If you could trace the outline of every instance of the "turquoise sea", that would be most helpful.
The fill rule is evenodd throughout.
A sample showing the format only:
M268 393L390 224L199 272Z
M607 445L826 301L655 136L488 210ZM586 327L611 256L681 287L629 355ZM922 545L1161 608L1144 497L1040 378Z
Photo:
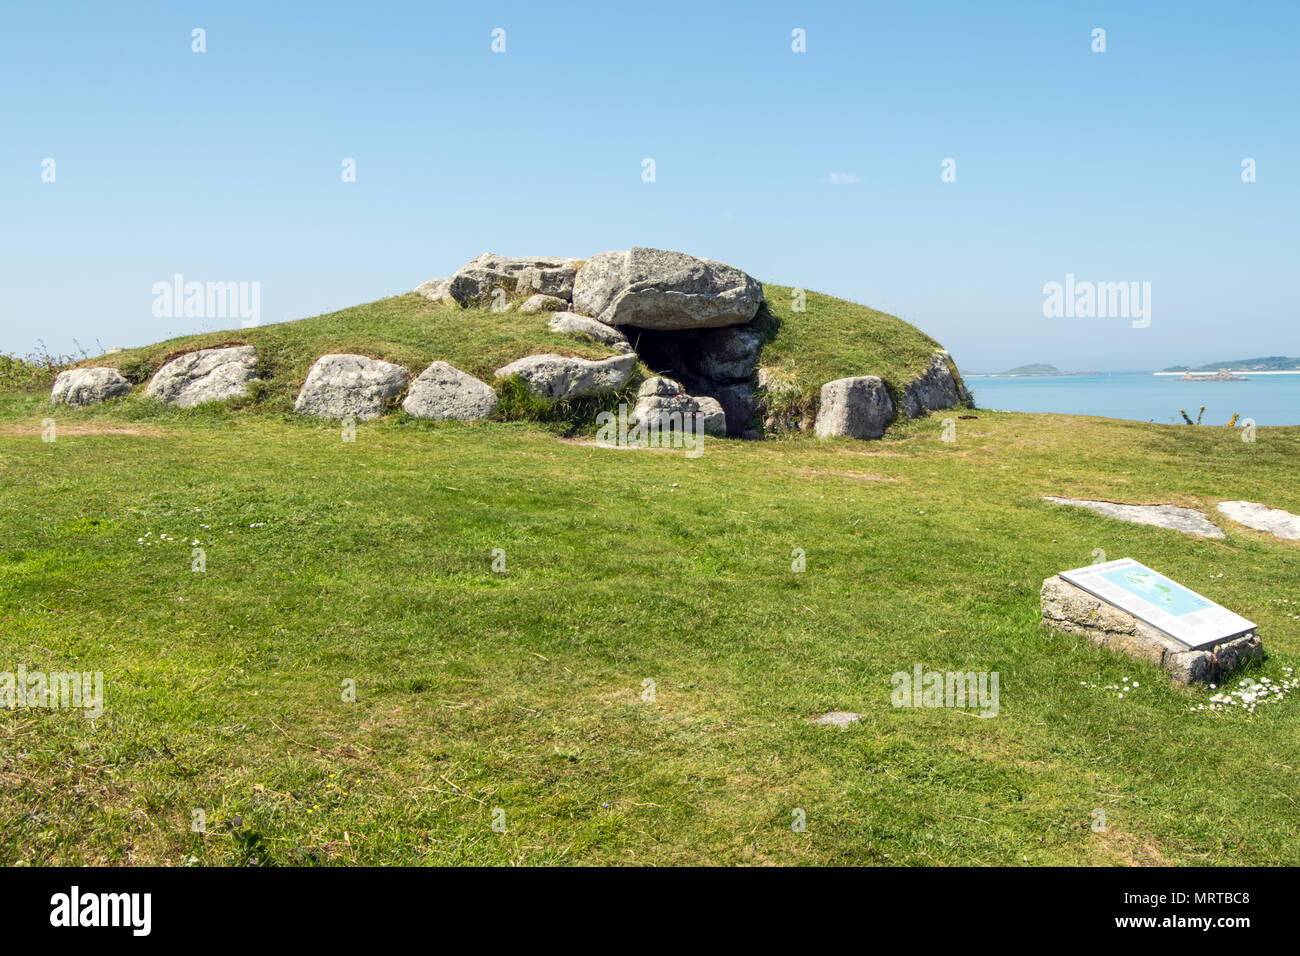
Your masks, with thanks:
M1203 424L1225 426L1235 413L1261 426L1300 425L1300 374L1270 375L1239 373L1249 381L1233 382L1183 382L1176 376L1156 376L1148 372L1114 372L1084 375L1040 377L968 376L965 382L974 395L978 407L989 409L1088 415L1164 423L1183 423L1179 410L1184 408L1194 421L1201 405L1205 406Z

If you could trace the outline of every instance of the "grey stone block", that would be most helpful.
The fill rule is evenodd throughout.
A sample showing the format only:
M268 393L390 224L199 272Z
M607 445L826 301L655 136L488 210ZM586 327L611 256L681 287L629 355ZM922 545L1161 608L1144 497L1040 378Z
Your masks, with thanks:
M1041 593L1042 622L1059 630L1086 638L1095 644L1153 664L1165 670L1175 684L1186 685L1196 682L1217 683L1249 661L1262 660L1264 653L1261 639L1254 633L1235 638L1210 646L1191 648L1057 576L1051 576L1043 582Z

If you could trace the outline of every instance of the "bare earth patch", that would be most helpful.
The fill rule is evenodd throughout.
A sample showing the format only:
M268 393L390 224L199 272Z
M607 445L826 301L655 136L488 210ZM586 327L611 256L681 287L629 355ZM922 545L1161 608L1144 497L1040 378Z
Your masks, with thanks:
M94 436L105 435L139 437L163 437L167 434L159 428L146 426L130 426L102 423L66 424L58 423L57 428L57 436ZM0 434L16 436L39 437L44 429L39 422L29 424L17 423L8 423L0 426Z
M883 475L872 473L842 472L828 469L806 468L802 470L811 475L825 475L842 477L864 481L883 482L894 482L899 479Z

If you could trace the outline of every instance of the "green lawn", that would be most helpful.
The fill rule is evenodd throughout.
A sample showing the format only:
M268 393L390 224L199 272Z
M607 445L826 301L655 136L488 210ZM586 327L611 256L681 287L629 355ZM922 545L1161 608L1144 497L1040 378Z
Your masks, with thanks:
M1212 510L1219 498L1245 498L1299 511L1300 428L1260 429L1253 445L1232 430L990 412L959 422L956 443L940 442L941 415L895 426L883 442L711 442L695 460L679 452L594 448L525 423L429 424L401 418L360 426L352 444L335 427L281 415L311 355L296 347L271 361L283 373L251 407L160 413L135 396L97 410L52 410L41 393L0 394L0 669L103 671L108 700L98 721L65 710L0 710L0 863L462 863L1300 864L1300 699L1245 714L1189 711L1213 692L1173 688L1160 672L1039 627L1038 590L1044 576L1093 561L1093 549L1140 559L1260 623L1269 658L1252 676L1278 678L1300 658L1298 548L1229 524ZM1000 716L890 707L891 673L924 668L999 672ZM1039 501L1044 493L1198 505L1229 530L1222 542L1130 525ZM497 357L456 352L431 311L426 340L395 321L380 352L417 368L437 356L482 374ZM831 708L865 714L846 731L809 722ZM1118 684L1126 676L1142 685L1123 699L1082 684ZM249 331L265 355L288 326ZM406 297L372 305L372 334ZM206 551L206 572L191 570L193 540ZM56 419L57 441L41 441L44 418ZM1107 832L1091 831L1094 808L1105 809ZM806 551L806 572L791 571L793 548ZM190 830L195 809L206 814L206 834ZM505 551L506 573L492 571L494 548ZM806 833L791 830L796 808L806 815ZM349 345L341 324L329 351Z

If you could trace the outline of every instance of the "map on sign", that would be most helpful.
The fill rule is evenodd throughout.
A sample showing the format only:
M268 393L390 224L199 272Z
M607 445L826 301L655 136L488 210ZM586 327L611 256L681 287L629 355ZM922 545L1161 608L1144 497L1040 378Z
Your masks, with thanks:
M1217 643L1253 631L1255 624L1130 558L1125 558L1060 573L1061 578L1148 624L1180 642L1194 648Z

